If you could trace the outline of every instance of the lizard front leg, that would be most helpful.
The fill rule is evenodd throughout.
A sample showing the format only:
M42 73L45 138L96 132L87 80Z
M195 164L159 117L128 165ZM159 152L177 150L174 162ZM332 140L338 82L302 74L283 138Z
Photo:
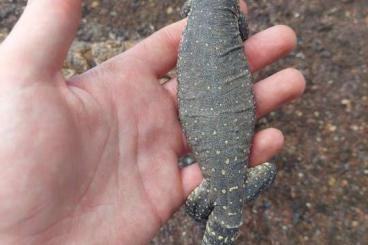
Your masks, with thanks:
M240 35L242 39L242 41L243 41L247 40L249 35L249 30L248 28L246 16L242 13L240 11L239 16L239 20L238 18L239 26Z
M194 0L186 0L186 1L183 6L181 10L181 15L182 17L186 17L188 16L191 9L192 1Z
M245 15L241 12L239 4L237 6L238 19L238 23L240 35L243 42L248 39L249 33L248 25L247 23L247 19Z

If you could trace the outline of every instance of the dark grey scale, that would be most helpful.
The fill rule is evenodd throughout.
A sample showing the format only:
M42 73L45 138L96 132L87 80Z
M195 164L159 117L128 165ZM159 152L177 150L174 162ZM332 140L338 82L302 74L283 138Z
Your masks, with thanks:
M254 198L273 181L275 172L272 164L264 164L249 172L247 168L255 122L255 105L252 90L252 81L247 62L244 56L242 42L248 35L245 18L240 14L238 0L189 0L184 6L183 12L188 15L188 23L181 44L178 61L178 99L180 120L188 141L192 148L194 157L201 167L204 180L201 185L194 190L187 200L186 207L188 214L198 221L208 220L204 237L203 244L233 244L243 220L242 213L244 202Z

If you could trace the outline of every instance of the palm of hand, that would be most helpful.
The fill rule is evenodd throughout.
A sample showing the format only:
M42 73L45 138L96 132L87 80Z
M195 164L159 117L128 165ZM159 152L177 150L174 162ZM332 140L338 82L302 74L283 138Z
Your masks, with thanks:
M30 1L23 16L11 34L0 47L0 136L0 161L2 168L0 175L0 242L20 244L71 243L81 244L102 243L145 244L181 204L193 188L201 182L201 175L197 165L180 170L177 165L178 157L187 151L178 120L175 99L175 78L162 87L157 79L174 67L181 33L186 22L176 23L162 30L124 54L116 57L84 74L67 81L59 73L79 20L80 1L71 0L58 2L60 8L55 8L53 1ZM257 115L261 116L302 93L304 86L303 78L297 70L286 69L256 84ZM253 71L257 70L274 61L290 51L295 46L295 36L291 30L282 26L278 26L256 35L244 46ZM273 128L257 133L254 140L251 161L253 165L271 158L282 147L282 135ZM38 52L39 44L43 44L42 51ZM274 40L270 46L265 40ZM40 27L30 32L34 26ZM281 79L284 85L280 86Z
M185 198L177 161L179 155L184 149L181 131L177 118L175 105L167 90L164 89L153 75L140 71L127 72L124 79L115 82L113 77L90 76L98 70L79 76L75 82L67 84L61 80L46 84L42 83L20 89L16 93L2 97L7 101L1 104L21 104L25 107L9 111L1 110L2 125L9 125L3 129L14 145L28 145L21 156L6 156L21 160L11 162L3 175L11 176L17 175L19 168L23 169L21 180L15 177L10 191L1 198L15 203L2 203L9 208L1 208L8 220L3 220L3 228L12 229L12 225L20 226L25 233L38 234L55 224L54 231L59 225L73 227L73 223L89 223L91 235L94 231L91 219L104 219L104 224L112 225L130 234L134 231L128 229L132 223L151 222L153 228L143 231L149 238ZM10 141L5 141L1 148L5 152ZM109 79L109 85L100 82ZM145 75L134 77L138 72ZM9 117L17 120L4 120ZM25 211L19 213L19 208Z

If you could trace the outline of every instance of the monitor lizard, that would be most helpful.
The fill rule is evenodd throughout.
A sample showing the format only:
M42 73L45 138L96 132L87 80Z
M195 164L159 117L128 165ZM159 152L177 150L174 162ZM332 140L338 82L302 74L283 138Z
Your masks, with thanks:
M246 18L240 11L239 0L187 0L183 7L183 14L189 18L183 34L179 52L177 65L178 73L178 96L179 118L188 142L192 149L195 160L199 162L204 179L200 185L190 194L185 204L187 213L199 222L207 222L202 244L233 244L238 234L243 221L243 207L245 203L256 198L264 189L271 185L276 175L276 166L272 163L265 163L253 168L248 168L250 151L255 125L255 102L252 87L252 79L243 49L243 41L247 40L248 32Z

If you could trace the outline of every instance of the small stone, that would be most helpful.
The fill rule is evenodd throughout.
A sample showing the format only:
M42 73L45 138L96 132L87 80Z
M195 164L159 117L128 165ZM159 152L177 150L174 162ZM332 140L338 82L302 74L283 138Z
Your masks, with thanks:
M358 131L359 130L359 126L355 125L351 125L350 128L354 131Z
M348 99L343 99L342 101L341 99L341 104L345 106L347 112L350 112L352 109L352 102Z
M173 13L174 11L172 7L171 6L166 9L166 13L169 15Z
M295 112L298 117L299 117L303 116L303 112L299 111L297 111Z
M98 0L94 1L91 3L91 7L94 8L98 8L100 5L100 1L96 1Z
M332 124L328 123L326 126L327 130L331 132L335 132L337 128L338 127Z
M349 182L348 181L344 179L344 180L341 181L341 186L344 187L348 186L349 184Z
M357 227L359 226L359 222L357 221L352 221L352 227L356 228Z

